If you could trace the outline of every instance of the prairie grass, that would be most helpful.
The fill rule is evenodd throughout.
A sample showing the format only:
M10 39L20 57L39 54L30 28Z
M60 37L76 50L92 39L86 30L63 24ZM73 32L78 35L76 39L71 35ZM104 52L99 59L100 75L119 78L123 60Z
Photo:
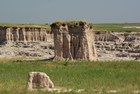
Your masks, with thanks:
M131 26L130 27L136 26L140 27L140 23L106 23L92 24L91 22L91 25L93 25L95 31L101 30L102 31L106 30L106 31L121 32L140 32L140 28L124 28L122 27L129 26L127 27ZM19 24L5 23L0 23L0 26L16 27L34 27L45 28L49 31L51 31L51 28L49 24ZM53 23L63 23L72 24L76 24L82 21L63 21L65 22L60 21L57 21Z
M140 23L102 23L100 24L93 24L95 30L103 30L117 32L140 32L140 28L123 28L127 26L128 27L136 27L134 26L140 27Z
M16 27L25 28L25 27L29 28L33 27L40 28L45 28L49 30L50 32L50 25L46 24L21 24L7 23L0 23L0 26L5 27L5 26L10 27Z
M56 88L57 87L71 89L74 91L70 92L66 92L61 94L76 94L78 93L73 90L84 89L84 91L80 93L83 94L96 94L100 93L105 94L103 93L108 94L108 91L113 90L117 90L117 94L131 94L135 92L133 91L140 91L140 62L136 61L114 61L98 62L100 61L94 62L80 61L70 62L66 61L62 62L46 61L24 61L16 59L0 59L0 94L51 94L55 94L55 92L37 91L27 91L26 84L27 82L28 72L35 71L39 71L47 73L50 77L53 82L54 82Z

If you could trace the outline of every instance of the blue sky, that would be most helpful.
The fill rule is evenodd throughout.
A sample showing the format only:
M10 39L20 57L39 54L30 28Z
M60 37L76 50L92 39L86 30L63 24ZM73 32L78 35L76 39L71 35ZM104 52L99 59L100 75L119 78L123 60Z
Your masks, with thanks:
M51 23L57 20L86 20L93 23L111 23L130 22L140 22L140 0L0 0L0 22L20 23Z

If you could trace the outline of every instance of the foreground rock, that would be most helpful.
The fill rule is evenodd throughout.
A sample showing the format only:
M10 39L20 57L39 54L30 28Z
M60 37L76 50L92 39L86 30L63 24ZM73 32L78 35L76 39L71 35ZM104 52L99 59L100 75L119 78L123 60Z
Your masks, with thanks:
M27 86L29 90L40 89L42 89L49 90L54 88L54 84L53 83L47 74L42 72L30 72L28 78L28 85Z
M93 31L92 25L86 22L81 21L77 22L79 21L75 22L56 22L51 25L51 28L54 35L54 42L55 56L55 60L91 60L89 61L97 60L96 50L95 49L94 36L92 31Z

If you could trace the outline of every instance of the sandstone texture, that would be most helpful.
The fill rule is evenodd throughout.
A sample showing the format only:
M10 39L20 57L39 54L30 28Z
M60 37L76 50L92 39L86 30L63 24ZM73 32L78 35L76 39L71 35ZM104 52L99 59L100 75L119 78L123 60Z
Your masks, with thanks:
M48 29L39 27L27 27L25 28L30 28L30 30L32 30L28 36L22 36L24 32L20 33L21 35L18 35L19 33L14 33L19 30L18 28L22 29L26 27L14 27L17 29L12 29L13 27L4 26L0 26L0 58L23 57L27 58L48 59L52 58L55 56L54 49L55 48L54 43L54 39L57 38L55 41L56 43L59 42L63 42L60 44L56 44L60 47L58 51L60 51L59 55L64 56L63 58L70 60L71 59L80 58L79 54L81 54L81 49L77 48L80 47L83 49L85 49L83 45L88 45L86 42L86 38L82 39L84 37L89 36L90 40L91 40L90 43L95 41L95 46L93 42L93 51L89 51L94 57L93 53L96 53L98 60L140 60L140 32L120 32L100 31L94 31L94 29L90 28L88 24L86 23L85 25L80 28L78 28L79 24L76 25L78 26L73 25L61 24L55 27L58 27L58 29L54 29L59 31L58 35L54 35L58 37L53 38L53 34L52 34L46 30ZM42 35L38 34L36 35L39 36L35 39L35 33L38 32L39 34L39 31L36 31L37 29L40 30L46 29L41 33L45 32L44 38L38 37ZM90 37L91 33L90 32L84 35L84 31L84 30L93 30L94 34L95 37ZM63 43L64 44L63 46L64 50L68 50L63 52L62 47L61 49ZM86 54L85 57L88 59L91 56L87 57L89 55L87 54ZM83 33L82 31L79 36L79 32L80 30L83 30ZM91 48L91 46L88 46L87 49ZM84 43L86 43L86 44L82 44L81 40ZM96 51L94 51L94 46L96 49ZM33 39L31 35L34 35ZM62 35L63 33L63 37L62 39ZM86 29L84 28L87 27ZM25 31L28 32L30 31ZM8 35L11 34L10 36Z
M97 59L102 60L140 60L140 32L116 32L100 31L95 31L95 41L97 52L99 58Z
M50 39L50 33L52 33L48 31L48 29L40 27L14 27L4 26L0 26L0 44L6 43L17 42L29 42L44 41L48 41L46 40Z
M47 42L40 42L42 41L38 42L30 42L28 43L18 42L13 43L15 44L11 43L13 44L0 45L0 58L6 58L21 57L27 58L42 59L50 59L54 57L54 47L52 39L49 43L49 41Z
M28 83L27 87L29 90L38 89L42 89L49 90L54 88L54 84L53 83L47 74L42 72L30 72L28 78Z
M93 60L97 60L96 50L95 48L94 37L93 30L92 26L88 23L83 21L79 21L75 22L56 22L52 24L51 25L51 29L54 35L54 42L55 56L55 60L88 60L92 61Z
M48 59L54 57L53 42L53 37L49 29L48 28L35 26L34 27L30 26L27 26L21 25L19 26L0 26L0 58L19 57L28 57Z

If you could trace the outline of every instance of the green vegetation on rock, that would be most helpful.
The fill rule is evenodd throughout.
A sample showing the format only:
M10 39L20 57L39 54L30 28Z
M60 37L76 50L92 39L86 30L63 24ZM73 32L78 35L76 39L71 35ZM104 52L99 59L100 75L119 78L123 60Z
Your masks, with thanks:
M94 28L95 31L106 31L121 32L140 32L140 23L102 23L98 24L92 24ZM51 28L49 24L14 24L4 23L0 23L0 26L16 27L32 27L47 28L50 32ZM65 24L63 23L70 25L76 25L80 23L81 22L87 23L85 22L87 21L57 21L53 23L58 24Z
M16 27L23 28L27 27L28 28L32 27L41 28L45 28L49 30L50 30L50 25L46 24L14 24L4 23L0 23L0 26L5 27L5 26L8 27Z

